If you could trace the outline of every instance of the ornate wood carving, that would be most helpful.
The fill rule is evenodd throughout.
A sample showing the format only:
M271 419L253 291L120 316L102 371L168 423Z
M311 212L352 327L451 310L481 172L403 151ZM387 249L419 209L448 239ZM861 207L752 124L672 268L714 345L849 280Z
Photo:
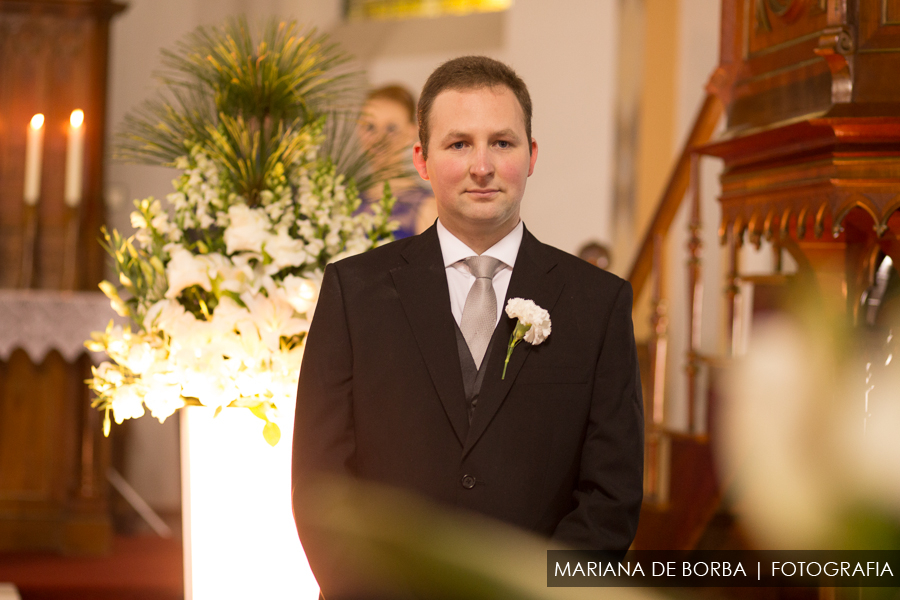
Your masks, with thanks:
M723 158L725 165L722 178L720 237L738 247L746 240L758 247L764 238L795 252L802 265L813 271L825 291L839 295L853 313L853 301L871 284L873 256L890 248L895 214L900 205L900 76L900 4L894 0L829 0L825 2L777 0L723 0L723 18L733 18L738 25L723 22L722 69L735 73L733 87L723 98L728 116L726 132L720 140L703 147L702 152Z
M849 117L813 119L744 137L708 144L703 151L723 158L727 166L722 178L722 222L719 235L733 233L741 243L745 233L758 246L762 236L769 238L789 235L801 240L810 232L818 239L826 233L839 237L844 219L852 209L858 208L870 215L872 229L880 236L887 230L890 217L900 206L900 147L895 140L900 140L900 117Z

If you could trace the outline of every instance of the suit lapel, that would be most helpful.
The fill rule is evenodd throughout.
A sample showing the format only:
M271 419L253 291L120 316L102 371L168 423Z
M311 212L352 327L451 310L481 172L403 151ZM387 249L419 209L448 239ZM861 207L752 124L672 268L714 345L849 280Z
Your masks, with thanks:
M402 305L433 383L460 444L464 444L469 427L461 369L458 355L454 321L451 311L447 281L436 227L432 226L429 230L414 239L402 253L408 264L392 269L391 274Z
M504 311L493 336L491 351L473 420L464 444L463 457L470 451L489 425L504 401L532 349L531 345L523 341L518 344L511 355L505 378L501 379L509 341L515 326L515 320L509 318ZM555 269L556 261L548 250L529 233L526 228L513 271L506 298L519 297L532 300L541 307L549 311L553 320L553 309L564 285L563 279Z

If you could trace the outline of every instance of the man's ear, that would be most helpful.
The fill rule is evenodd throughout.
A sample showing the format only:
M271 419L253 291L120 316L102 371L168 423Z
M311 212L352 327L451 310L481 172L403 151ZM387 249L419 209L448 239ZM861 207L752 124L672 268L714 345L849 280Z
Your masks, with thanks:
M528 177L532 174L534 169L538 154L538 148L537 141L532 137L531 143L530 166L529 165Z
M423 154L423 148L421 142L416 142L413 148L413 163L422 180L429 180L426 165L426 161Z

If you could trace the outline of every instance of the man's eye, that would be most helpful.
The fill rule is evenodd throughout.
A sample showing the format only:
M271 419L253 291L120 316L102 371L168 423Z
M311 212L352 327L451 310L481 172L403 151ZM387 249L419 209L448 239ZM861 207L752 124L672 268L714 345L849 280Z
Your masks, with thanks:
M451 143L451 148L456 150L460 150L464 148L464 142L459 141L461 142L456 142L452 144Z
M511 147L511 143L505 140L499 140L497 143L498 147L503 148L507 148Z

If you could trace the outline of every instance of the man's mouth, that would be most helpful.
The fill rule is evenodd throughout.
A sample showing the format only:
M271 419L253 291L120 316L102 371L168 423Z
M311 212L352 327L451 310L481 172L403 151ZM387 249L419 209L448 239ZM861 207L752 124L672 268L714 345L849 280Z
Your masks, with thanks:
M486 198L494 195L500 192L495 188L472 188L465 191L470 195L476 197Z

